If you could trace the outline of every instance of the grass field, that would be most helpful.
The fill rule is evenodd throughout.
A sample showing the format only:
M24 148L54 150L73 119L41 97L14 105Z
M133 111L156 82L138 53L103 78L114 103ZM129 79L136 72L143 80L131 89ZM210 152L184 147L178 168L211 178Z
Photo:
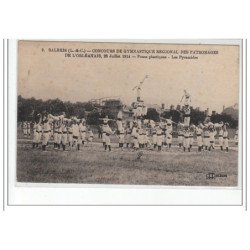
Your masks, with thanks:
M159 152L148 150L144 150L140 160L137 159L137 153L129 149L120 150L117 144L114 144L111 152L105 152L101 143L96 142L91 145L82 146L79 152L74 150L70 151L54 150L51 143L46 152L42 152L41 147L32 150L32 139L24 138L19 131L17 143L17 181L21 182L54 183L77 183L120 184L157 185L178 185L201 186L237 186L238 171L238 150L234 147L229 153L221 152L218 148L211 152L206 151L198 153L195 146L190 153L181 151L176 146L167 151ZM208 173L221 174L224 176L211 179L206 178Z

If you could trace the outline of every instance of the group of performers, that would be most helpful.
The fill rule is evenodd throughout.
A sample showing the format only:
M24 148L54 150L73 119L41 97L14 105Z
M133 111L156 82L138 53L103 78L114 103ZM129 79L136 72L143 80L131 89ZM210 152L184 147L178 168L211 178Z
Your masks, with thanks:
M161 151L172 148L173 142L173 136L176 135L177 139L177 147L184 151L190 152L193 146L197 144L198 152L205 150L210 151L215 149L215 143L216 139L221 150L229 151L229 138L227 129L229 124L223 122L212 124L208 113L205 120L197 125L190 123L190 106L191 98L185 89L181 102L183 103L183 120L177 123L173 121L171 117L167 119L161 117L159 122L147 119L146 120L147 108L140 96L141 84L137 88L137 100L133 106L133 119L123 120L123 113L122 108L118 113L116 119L111 119L107 116L99 119L102 124L97 131L99 135L96 141L100 143L100 137L105 151L111 151L111 139L117 141L116 136L118 139L118 147L122 150L125 148L131 148L136 151L140 149L147 149ZM57 150L61 148L64 152L66 147L75 148L79 151L81 145L93 142L95 136L91 126L87 126L86 119L79 119L76 117L66 118L64 113L58 116L47 114L39 114L38 117L32 127L33 135L33 148L38 147L40 142L42 145L42 150L46 151L49 141L53 141L54 149ZM24 136L31 136L31 122L23 122L22 126L23 130ZM234 138L236 145L238 142L238 130ZM115 122L116 126L111 127L110 121Z
M64 115L56 116L50 114L47 116L43 116L39 115L39 119L33 123L33 148L36 148L41 142L42 146L42 150L45 151L50 141L54 143L54 149L59 150L61 147L64 152L67 146L71 149L75 147L78 150L80 150L80 145L84 145L86 142L91 143L93 140L94 134L90 126L86 125L86 119L77 119L75 116L70 119L65 118Z
M183 123L180 122L176 124L171 118L167 119L162 118L160 122L155 122L152 120L135 120L131 123L130 121L125 128L123 127L118 131L119 143L119 147L123 148L123 146L130 147L136 150L143 148L148 148L148 149L161 151L165 149L170 149L173 144L173 133L177 134L177 142L180 150L191 152L193 145L197 145L198 151L206 150L210 151L215 149L215 142L218 137L218 145L220 149L228 152L229 146L228 147L229 138L227 129L229 124L221 122L215 124L211 122L205 123L200 122L196 127L194 124L187 126ZM234 139L236 144L238 143L238 135L236 134ZM174 131L173 127L176 128ZM105 144L105 139L103 141Z

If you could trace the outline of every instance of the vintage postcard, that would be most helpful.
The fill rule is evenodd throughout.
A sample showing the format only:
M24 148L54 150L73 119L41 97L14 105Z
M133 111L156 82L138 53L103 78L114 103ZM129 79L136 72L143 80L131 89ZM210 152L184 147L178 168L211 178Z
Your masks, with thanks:
M238 187L240 178L239 151L240 140L239 136L240 58L240 44L207 43L115 42L47 41L22 41L17 43L17 151L16 182L21 183L49 183L104 184L135 185Z

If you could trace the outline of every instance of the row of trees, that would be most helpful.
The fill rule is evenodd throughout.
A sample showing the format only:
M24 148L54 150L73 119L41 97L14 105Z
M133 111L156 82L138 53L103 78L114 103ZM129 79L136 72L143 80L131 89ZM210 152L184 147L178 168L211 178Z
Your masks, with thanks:
M94 106L91 103L87 102L80 102L72 103L68 101L66 102L61 101L63 100L57 99L51 99L44 101L40 99L30 98L23 98L23 97L19 95L18 98L18 121L22 121L27 120L31 121L36 113L41 113L44 111L48 111L46 112L56 115L62 114L60 113L65 112L67 117L74 116L81 118L85 117L86 113L94 110Z
M111 119L115 119L114 112L108 109L99 110L92 104L88 102L79 102L73 103L68 101L64 102L59 99L51 99L44 101L40 99L30 98L26 99L19 95L18 98L18 121L33 121L37 113L41 113L45 111L54 115L60 115L64 111L67 117L76 116L79 118L87 118L88 124L93 125L99 125L101 121L99 120L107 114ZM211 122L219 122L221 121L228 122L232 128L236 128L238 125L238 120L233 119L230 115L222 114L216 114L211 117ZM163 118L167 118L172 117L173 121L177 123L182 119L182 115L179 111L175 110L169 110L171 111L166 111L161 115ZM191 110L191 123L197 124L205 119L205 113L200 111L195 110ZM149 108L147 114L145 118L154 120L155 121L160 121L160 116L158 112L153 108Z
M44 101L40 99L30 98L23 98L20 94L18 97L18 122L27 121L34 121L38 113L41 113L45 111L54 115L61 115L65 111L66 117L70 117L75 116L79 118L87 118L88 124L93 125L97 125L101 123L100 119L108 115L110 119L115 119L114 114L107 109L101 110L101 112L92 104L89 102L79 102L73 103L68 101L64 102L59 99L51 99Z

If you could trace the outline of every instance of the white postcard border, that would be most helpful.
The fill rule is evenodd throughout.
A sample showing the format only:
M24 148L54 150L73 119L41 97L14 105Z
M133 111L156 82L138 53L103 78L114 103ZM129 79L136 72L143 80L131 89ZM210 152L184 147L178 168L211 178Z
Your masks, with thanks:
M115 185L83 184L66 184L16 183L16 139L17 107L17 40L9 40L8 47L9 70L8 87L8 184L8 205L243 205L242 196L243 163L242 154L243 136L244 129L240 131L239 161L238 176L238 187L207 187L175 186ZM216 39L202 40L105 40L86 40L81 42L103 42L164 43L195 44L209 44L240 45L240 101L239 128L243 127L242 121L243 121L243 101L242 54L242 40L237 39L221 40Z

